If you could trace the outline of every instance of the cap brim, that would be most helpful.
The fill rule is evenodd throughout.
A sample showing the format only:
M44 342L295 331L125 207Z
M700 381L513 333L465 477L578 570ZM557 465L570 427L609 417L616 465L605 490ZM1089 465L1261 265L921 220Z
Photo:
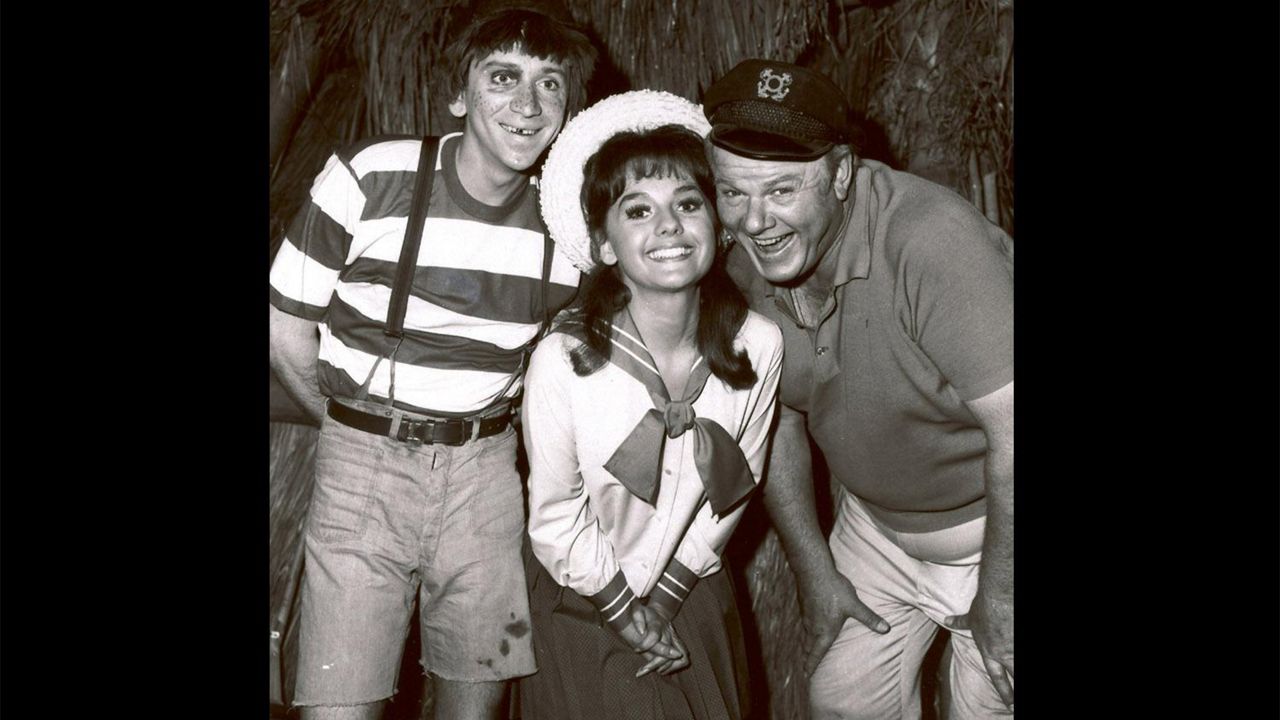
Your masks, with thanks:
M824 155L834 147L834 143L823 141L805 141L780 135L753 130L730 124L717 124L712 127L709 138L713 144L736 154L753 159L768 160L813 160Z

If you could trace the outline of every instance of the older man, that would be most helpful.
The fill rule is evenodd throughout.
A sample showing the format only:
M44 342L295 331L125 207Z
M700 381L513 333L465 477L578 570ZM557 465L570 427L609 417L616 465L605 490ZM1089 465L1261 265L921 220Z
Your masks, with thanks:
M919 718L921 662L940 626L952 631L942 684L947 718L1011 717L1013 708L1013 262L1011 239L962 198L941 186L856 155L849 142L848 106L840 89L820 74L786 63L754 59L742 62L706 91L703 107L713 127L707 147L717 175L717 204L726 234L740 246L731 255L730 268L754 307L782 326L786 343L781 395L783 402L764 498L799 584L809 643L810 700L814 718ZM842 489L833 533L824 541L816 521L807 429Z

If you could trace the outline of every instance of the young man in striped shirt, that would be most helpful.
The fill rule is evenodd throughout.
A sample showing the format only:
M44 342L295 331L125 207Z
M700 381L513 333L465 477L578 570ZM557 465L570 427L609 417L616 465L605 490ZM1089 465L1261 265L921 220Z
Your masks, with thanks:
M510 425L511 401L519 392L528 351L544 320L571 300L578 282L578 270L552 250L539 216L533 168L566 119L583 106L596 50L568 20L524 8L477 15L448 51L450 111L465 121L464 131L442 137L435 153L432 187L400 339L384 333L423 142L417 138L374 138L332 155L312 187L310 201L291 227L271 270L271 363L295 399L322 423L316 454L316 482L307 522L295 704L305 718L377 718L394 692L415 594L419 601L423 668L434 675L437 718L496 718L507 680L535 672L520 546L524 529L522 485L515 467L517 435Z

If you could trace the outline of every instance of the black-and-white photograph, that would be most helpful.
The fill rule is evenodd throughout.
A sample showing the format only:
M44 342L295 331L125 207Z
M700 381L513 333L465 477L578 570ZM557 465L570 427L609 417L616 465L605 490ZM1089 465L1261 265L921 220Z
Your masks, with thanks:
M271 0L269 150L270 718L297 720L776 720L1013 718L1014 710L1014 3L1009 0Z

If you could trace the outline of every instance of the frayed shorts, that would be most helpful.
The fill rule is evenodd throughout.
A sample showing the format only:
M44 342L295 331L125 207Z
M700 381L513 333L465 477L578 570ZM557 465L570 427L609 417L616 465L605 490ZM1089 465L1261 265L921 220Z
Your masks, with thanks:
M325 416L316 451L315 487L306 523L305 560L300 603L299 652L295 705L352 705L384 700L395 693L415 595L418 599L423 669L444 679L471 682L498 681L533 673L536 667L532 651L526 586L520 551L525 524L523 490L515 465L517 436L513 428L457 446L411 444L349 428Z

